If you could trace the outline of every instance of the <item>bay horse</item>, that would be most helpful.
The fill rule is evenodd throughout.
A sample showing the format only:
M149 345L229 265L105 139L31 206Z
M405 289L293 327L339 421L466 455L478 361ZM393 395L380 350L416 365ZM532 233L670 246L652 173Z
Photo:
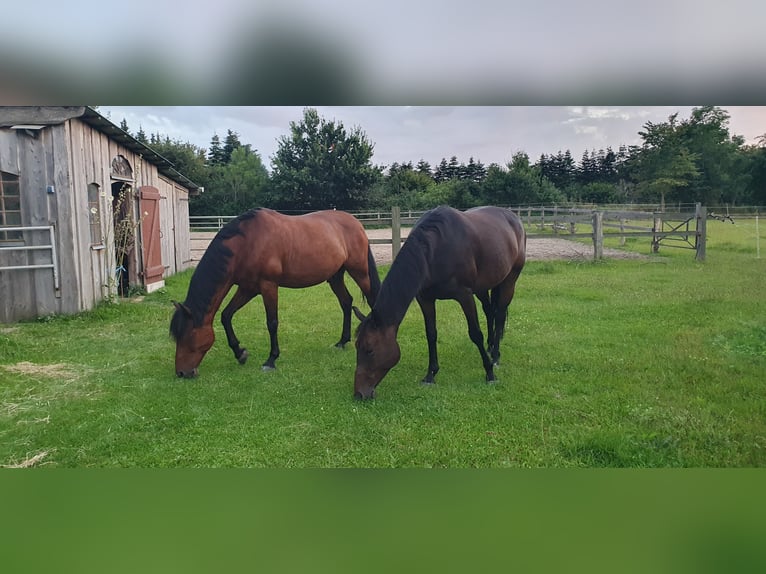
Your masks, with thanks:
M526 261L526 235L520 218L510 210L492 206L478 207L462 212L447 206L440 206L424 214L411 231L383 281L378 298L366 317L354 306L354 312L361 321L356 333L357 361L354 382L354 396L358 399L374 399L375 388L401 357L397 338L398 329L413 299L417 300L424 318L429 355L429 363L423 384L432 384L439 369L436 345L437 334L435 300L440 299L454 299L460 304L467 320L469 337L479 350L488 383L495 380L493 365L500 363L500 342L504 334L508 306L514 297L515 285ZM474 295L480 300L487 322L487 350L483 345L483 336L478 319Z
M353 300L344 282L344 271L348 273L361 289L370 307L374 304L380 287L380 279L365 230L359 221L349 213L333 210L319 211L297 216L286 215L266 208L257 208L240 215L221 228L209 245L192 276L185 302L174 302L175 309L170 326L170 334L176 340L175 371L179 377L191 378L198 374L198 367L207 351L212 347L215 337L212 325L215 314L233 285L238 289L220 315L229 345L239 363L244 364L249 356L247 350L241 346L232 328L232 316L255 296L262 294L270 340L270 353L262 368L272 370L280 353L277 334L278 322L278 287L303 288L327 281L338 300L343 312L342 334L336 346L342 348L351 338L351 312Z

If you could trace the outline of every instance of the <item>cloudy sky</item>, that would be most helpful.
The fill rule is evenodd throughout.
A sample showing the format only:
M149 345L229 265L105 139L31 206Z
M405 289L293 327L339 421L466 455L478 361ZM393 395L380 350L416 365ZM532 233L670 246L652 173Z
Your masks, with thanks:
M374 145L373 163L381 165L424 159L434 166L442 159L456 155L459 161L466 162L471 157L484 163L506 164L517 151L525 151L534 162L543 153L550 154L569 149L578 162L585 150L596 150L640 143L639 132L646 123L667 121L669 115L678 112L680 118L689 118L692 106L617 107L515 106L454 106L432 107L408 106L356 107L331 107L317 106L320 117L341 122L347 129L358 125ZM229 129L239 134L240 140L257 150L268 167L278 146L278 137L288 134L290 122L302 120L303 107L205 107L99 106L99 111L118 125L124 118L133 134L141 128L148 134L157 133L207 149L214 133L223 140ZM749 144L766 132L766 107L724 107L730 114L730 132L744 137Z

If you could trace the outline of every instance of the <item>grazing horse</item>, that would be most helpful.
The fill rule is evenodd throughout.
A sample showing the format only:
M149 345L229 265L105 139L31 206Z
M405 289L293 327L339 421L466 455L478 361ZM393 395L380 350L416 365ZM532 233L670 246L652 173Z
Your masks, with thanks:
M342 348L351 338L351 312L353 300L344 283L344 271L359 285L369 305L373 306L380 288L379 274L363 226L351 214L334 210L320 211L298 216L288 216L266 208L259 208L247 212L226 224L216 235L205 252L192 276L186 299L183 303L173 302L176 309L171 320L170 333L176 341L175 369L178 376L190 378L197 375L198 366L214 341L213 318L233 284L239 286L231 300L222 312L221 317L229 345L240 364L244 364L248 356L246 349L241 347L232 327L232 317L237 311L258 294L262 294L270 340L270 352L262 370L274 370L279 351L277 334L278 320L278 287L303 288L327 281L343 309L342 335L336 346Z
M417 301L423 314L429 353L428 369L422 383L433 383L439 368L436 346L437 333L435 300L440 299L454 299L460 304L467 320L470 339L479 350L488 381L495 381L493 365L499 363L501 339L504 333L508 307L514 295L516 282L524 266L526 257L526 235L519 217L509 210L491 206L478 207L462 212L447 206L440 206L424 214L410 233L383 282L376 302L366 318L355 306L354 310L361 322L356 333L357 362L354 384L355 398L364 399L374 398L375 388L391 368L400 360L400 350L396 339L399 327L414 297ZM478 319L474 295L479 299L487 320L487 350L483 346L483 337Z

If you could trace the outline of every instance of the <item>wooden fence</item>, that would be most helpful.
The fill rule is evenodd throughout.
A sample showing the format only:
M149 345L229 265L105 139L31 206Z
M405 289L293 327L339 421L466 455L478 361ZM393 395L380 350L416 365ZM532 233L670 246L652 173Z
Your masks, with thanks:
M548 237L573 238L589 238L593 241L594 259L602 259L604 237L619 237L619 244L624 245L627 238L644 236L650 240L651 250L656 253L661 246L694 249L696 260L704 261L705 254L707 209L697 203L693 210L670 212L646 211L623 208L616 209L550 206L523 206L509 207L521 217L529 240ZM369 243L392 245L392 259L396 256L403 242L401 228L413 226L426 211L403 210L395 206L389 211L351 212L367 228L391 228L391 238L371 238ZM212 238L221 227L236 216L190 216L192 261L198 261Z

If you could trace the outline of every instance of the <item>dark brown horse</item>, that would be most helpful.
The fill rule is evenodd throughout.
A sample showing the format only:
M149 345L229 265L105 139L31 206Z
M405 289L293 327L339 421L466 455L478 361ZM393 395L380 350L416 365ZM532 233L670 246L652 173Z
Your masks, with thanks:
M442 205L424 214L409 235L382 284L378 298L367 318L354 308L361 322L356 335L357 362L354 385L355 397L362 399L374 398L375 388L392 367L400 360L400 350L396 339L399 327L412 300L416 298L423 313L429 352L429 366L422 383L432 383L439 369L436 346L437 333L435 300L440 299L453 299L459 302L466 317L470 339L479 350L488 381L495 381L493 365L499 363L501 339L504 333L508 307L514 295L516 282L525 264L526 235L519 217L507 209L489 206L479 207L463 212ZM479 299L487 319L487 350L483 345L483 336L478 320L474 294Z
M194 377L203 358L214 342L213 319L223 300L233 285L239 286L231 300L222 312L221 317L229 345L238 361L244 365L248 356L247 350L241 347L232 327L233 314L260 293L263 298L271 346L268 358L263 365L264 370L274 369L279 350L277 334L278 322L278 287L304 288L328 281L343 310L342 334L337 346L342 347L352 338L350 329L352 298L344 283L344 272L348 272L361 289L368 303L373 306L380 287L380 279L364 228L351 214L336 210L321 211L299 216L289 216L262 207L241 215L224 226L213 239L192 276L186 299L183 303L174 303L176 309L171 321L170 332L176 341L175 370L179 377Z

